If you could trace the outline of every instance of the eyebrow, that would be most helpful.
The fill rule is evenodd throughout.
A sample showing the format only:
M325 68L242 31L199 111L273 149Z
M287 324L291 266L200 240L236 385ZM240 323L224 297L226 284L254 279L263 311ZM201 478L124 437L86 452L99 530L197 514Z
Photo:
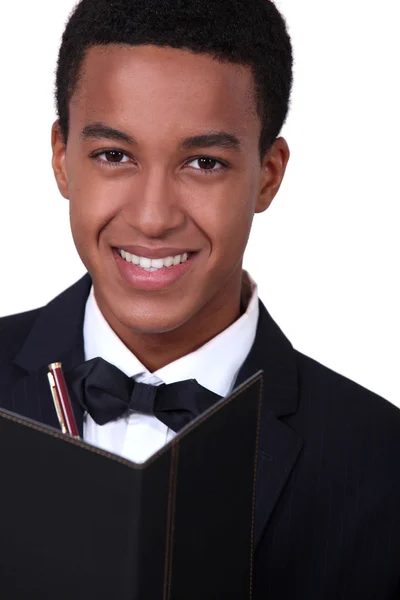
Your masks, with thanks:
M136 140L128 134L111 127L105 124L101 123L92 123L84 127L81 133L81 139L106 139L110 140L121 141L131 145L136 145Z
M188 138L183 141L181 145L182 149L187 150L192 150L200 148L206 148L215 147L240 150L242 145L238 137L231 133L220 131L222 132L213 132Z
M232 133L221 131L217 131L189 137L183 140L180 145L181 149L186 150L192 150L215 147L226 149L240 150L242 146L240 139ZM137 145L136 140L130 135L101 122L97 122L85 126L81 133L81 139L105 139L124 142L130 145Z

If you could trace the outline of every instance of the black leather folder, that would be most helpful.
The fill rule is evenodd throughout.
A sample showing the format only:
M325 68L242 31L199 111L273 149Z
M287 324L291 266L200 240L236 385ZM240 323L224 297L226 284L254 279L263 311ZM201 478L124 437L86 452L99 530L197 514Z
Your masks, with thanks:
M134 463L63 434L59 431L0 409L0 599L6 600L246 600L251 598L255 483L261 400L262 376L260 372L187 426L166 446L144 464Z

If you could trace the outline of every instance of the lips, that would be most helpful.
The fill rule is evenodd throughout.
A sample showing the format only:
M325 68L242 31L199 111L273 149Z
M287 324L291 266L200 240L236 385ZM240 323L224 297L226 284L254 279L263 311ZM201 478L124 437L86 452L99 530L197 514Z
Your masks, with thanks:
M199 252L187 253L187 257L184 261L170 266L154 267L141 267L140 264L135 264L125 259L121 254L122 250L127 253L126 246L123 250L114 248L113 253L118 270L124 281L136 290L147 291L165 290L171 287L184 277L193 267L198 258ZM156 261L167 258L173 255L165 255L165 250L171 250L176 251L176 249L161 249L152 251L153 257L135 254L134 256L152 261ZM185 252L173 256L184 256ZM134 247L137 252L139 247ZM150 264L145 261L145 265ZM154 257L157 252L158 256Z

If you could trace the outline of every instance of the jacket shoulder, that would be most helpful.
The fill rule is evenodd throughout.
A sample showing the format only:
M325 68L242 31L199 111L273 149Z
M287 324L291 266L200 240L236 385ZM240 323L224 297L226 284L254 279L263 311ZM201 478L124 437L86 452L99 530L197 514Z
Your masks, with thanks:
M398 407L371 391L295 350L298 368L298 378L300 397L299 411L306 409L302 404L308 404L315 411L319 410L331 419L344 423L355 425L357 434L364 432L368 437L372 431L385 430L387 434L391 431L397 439L400 447L400 411Z
M0 318L0 362L8 362L11 358L12 360L31 330L42 309L36 309L21 313Z

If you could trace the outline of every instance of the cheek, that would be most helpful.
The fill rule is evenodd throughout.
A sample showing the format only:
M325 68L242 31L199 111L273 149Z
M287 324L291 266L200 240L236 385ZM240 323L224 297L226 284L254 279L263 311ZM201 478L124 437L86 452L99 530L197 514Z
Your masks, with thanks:
M98 238L102 231L115 216L120 208L121 195L116 193L115 185L112 185L110 181L103 180L92 175L89 170L80 176L79 172L75 172L74 180L69 185L71 228L75 241L79 242L83 236L85 241L91 243Z
M220 190L220 194L208 198L203 205L203 210L199 211L197 223L206 234L210 241L211 247L211 257L214 252L215 260L219 260L221 256L229 257L231 263L235 260L240 260L246 246L249 235L254 214L255 197L252 187L243 183Z
M217 242L220 248L220 252L225 256L229 257L231 262L236 262L242 259L243 254L246 247L250 232L253 214L248 209L248 204L247 206L247 210L242 210L241 207L236 207L231 211L226 220L224 228L220 233Z
M116 193L115 186L110 178L100 177L92 162L72 144L67 152L66 160L70 206L71 225L74 237L84 232L85 236L94 237L112 219L118 209L118 203L120 196Z

